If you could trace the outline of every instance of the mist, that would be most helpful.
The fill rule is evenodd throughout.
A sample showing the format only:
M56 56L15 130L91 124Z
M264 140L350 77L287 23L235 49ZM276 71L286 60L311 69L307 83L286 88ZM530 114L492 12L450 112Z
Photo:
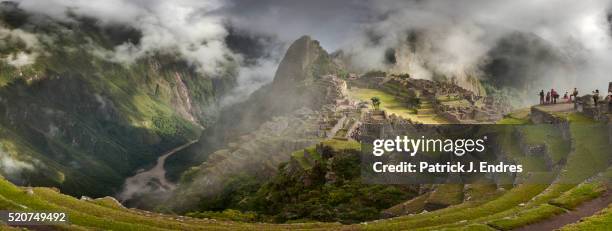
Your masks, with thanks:
M13 156L4 150L4 147L0 147L0 172L4 176L11 180L19 182L23 180L22 177L22 173L33 170L34 166L30 163L17 159Z
M19 52L4 58L7 63L15 67L20 67L32 64L34 63L36 58L39 54L37 53L39 50L39 42L37 37L33 34L27 32L20 29L8 29L0 26L0 47L11 46L6 43L20 41L24 43L24 47L27 52L21 51Z
M575 1L564 0L536 1L523 0L513 1L462 0L456 1L342 1L251 1L239 0L227 1L205 0L166 1L116 0L99 2L58 0L43 1L21 0L18 5L25 10L44 14L59 20L74 21L74 15L96 18L103 25L127 25L143 33L138 42L127 41L116 46L110 56L114 61L129 63L152 52L163 50L174 50L207 75L217 76L231 59L238 62L238 86L223 100L222 106L242 101L255 90L270 82L284 49L294 40L302 35L307 34L320 41L322 46L329 51L342 50L352 71L361 72L377 69L409 73L414 77L430 79L437 75L462 80L469 76L499 82L499 78L515 78L519 81L530 82L520 90L555 87L566 89L574 86L591 90L604 85L609 79L612 44L610 17L611 2L605 0ZM535 43L518 44L520 49L545 49L556 59L509 66L522 71L503 74L491 70L491 62L502 55L508 62L524 60L523 54L499 54L501 41L519 33ZM265 41L258 44L263 52L248 54L248 50L230 48L227 38L234 35L248 36L255 40ZM24 56L14 57L14 63L29 63ZM390 63L385 58L391 49L395 63Z
M612 60L612 43L608 18L610 6L610 1L401 1L384 1L371 5L374 11L383 16L378 20L365 24L363 36L359 36L343 48L354 62L355 67L362 70L379 69L410 73L413 77L429 79L439 74L460 80L470 76L495 82L525 82L516 88L530 95L538 89L559 88L565 90L576 87L587 93L596 88L603 88L610 80L611 66L606 64ZM396 64L385 63L385 51L390 48L396 49ZM499 60L504 61L507 70L499 71L491 71L491 63ZM519 38L514 44L508 44L507 40Z
M500 89L511 89L518 93L519 101L525 104L535 102L540 89L557 89L562 93L577 86L583 95L595 89L605 90L612 71L612 3L608 0L571 1L567 0L524 0L508 1L494 0L402 1L398 0L372 1L340 0L334 1L263 0L259 1L237 0L191 0L173 1L151 0L117 0L97 1L75 0L19 0L18 7L29 13L45 16L63 22L73 22L83 18L93 19L98 26L134 30L127 39L120 40L110 48L95 47L92 52L96 55L114 62L130 65L139 59L160 52L175 54L184 59L203 76L215 78L226 75L227 67L235 67L236 86L228 90L217 103L228 110L205 138L205 147L198 152L213 152L223 141L222 136L233 128L242 132L255 129L273 116L271 110L261 110L266 113L240 114L232 105L242 108L250 105L240 105L254 92L272 82L277 68L285 52L292 42L303 35L308 35L317 40L329 52L340 51L338 57L349 70L361 74L375 69L393 73L409 73L412 78L450 80L473 91L469 78L474 78ZM21 52L5 59L10 65L21 67L33 64L41 49L38 44L42 39L21 30L0 28L0 38L11 36L20 38L32 52ZM9 175L17 175L34 167L0 152L0 167ZM161 188L143 188L141 184L125 185L130 194L142 193L161 194L168 192ZM204 190L198 184L196 190Z

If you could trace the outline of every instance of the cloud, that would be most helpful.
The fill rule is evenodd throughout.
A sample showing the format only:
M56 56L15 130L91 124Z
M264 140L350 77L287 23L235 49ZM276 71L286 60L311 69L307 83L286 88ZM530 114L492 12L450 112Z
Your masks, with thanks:
M240 102L247 98L252 93L261 87L272 81L273 77L272 72L273 74L276 69L279 63L275 60L266 59L259 61L256 65L248 66L244 67L239 70L239 74L237 78L238 83L236 87L231 90L221 101L220 105L225 106Z
M0 47L8 45L7 42L19 42L23 43L27 52L21 51L14 53L10 54L2 59L8 63L8 64L16 67L20 67L32 64L34 63L39 54L38 54L40 47L40 43L37 36L33 34L27 32L20 29L8 29L0 26Z
M375 69L390 69L394 72L409 72L416 78L430 78L439 74L459 78L490 75L486 73L487 63L492 61L492 55L506 55L492 53L500 50L501 42L518 33L540 42L519 45L526 49L547 50L557 55L549 57L561 60L544 60L520 67L528 82L532 81L534 87L540 83L563 88L576 86L589 89L597 87L609 80L611 53L611 36L610 11L612 4L607 0L572 1L568 0L522 0L512 1L492 0L413 1L397 0L371 1L325 1L321 0L307 1L288 0L284 1L269 0L255 1L233 0L221 10L236 27L249 31L277 36L281 41L289 42L306 33L317 39L328 50L342 49L349 58L353 67L360 71ZM397 49L398 65L389 65L385 60L385 55L389 48ZM514 54L513 63L531 59L534 54ZM418 35L414 41L409 41L413 34ZM505 78L508 76L486 76L494 78ZM592 81L577 81L586 78ZM548 66L556 62L558 66Z
M610 15L611 3L607 0L572 1L568 0L527 0L505 1L500 0L406 1L401 0L367 1L346 0L334 1L263 0L259 1L239 0L191 0L173 1L151 0L118 0L98 1L74 0L21 0L18 5L26 10L45 14L60 20L74 20L70 15L77 15L95 18L108 25L119 24L128 25L142 32L142 38L137 42L120 44L113 49L112 58L121 62L128 62L158 50L171 50L177 52L200 68L202 73L213 75L220 72L228 57L243 63L247 58L241 52L228 48L227 37L234 32L273 38L284 47L305 33L319 40L324 48L331 51L341 48L352 61L353 66L363 71L378 68L388 68L397 72L409 72L417 78L430 78L437 74L459 77L485 75L483 68L491 58L491 52L500 46L500 42L513 33L519 33L539 39L550 49L562 56L576 72L565 76L558 76L562 68L553 67L550 71L543 71L547 62L530 64L525 71L561 83L563 88L574 84L584 88L593 88L608 80L608 73L612 73L608 64L612 60ZM273 75L273 65L282 56L275 53L274 56L259 57L247 65L241 63L238 81L240 89L233 92L243 95L270 81ZM385 54L390 48L396 49L397 63L391 66L385 62ZM244 96L226 97L228 103ZM579 77L585 77L592 81L575 81ZM410 43L411 34L417 34L416 39ZM235 31L228 30L228 26L234 27Z
M6 176L10 178L14 178L18 179L23 171L30 171L34 169L34 166L31 164L14 158L3 149L5 148L0 147L0 171Z
M8 64L13 66L16 67L20 67L32 64L34 63L37 56L37 53L30 54L23 52L18 52L18 53L11 55L8 56L5 60Z
M39 1L35 0L24 0L19 2L19 6L26 11L41 13L59 20L70 21L74 20L70 15L82 16L94 18L104 25L112 25L117 24L130 26L140 31L142 36L137 44L126 42L115 47L113 57L116 61L129 63L152 52L168 50L179 53L190 62L198 67L202 73L213 74L221 72L219 63L226 61L226 55L231 55L224 43L224 38L228 34L223 24L223 17L214 13L223 5L221 1L214 0L170 1L153 0L149 1L110 0L106 1L62 0Z
M226 71L227 63L233 60L239 62L237 82L238 86L233 91L236 95L227 96L225 102L237 102L243 100L258 87L271 81L278 58L278 54L273 52L265 52L266 57L244 57L239 50L233 50L228 47L226 40L230 33L228 29L229 15L221 9L229 6L227 2L218 0L184 0L180 1L144 0L111 0L107 1L63 0L40 1L36 0L21 0L18 6L27 11L43 14L62 21L73 21L75 15L97 19L101 25L126 25L139 31L142 37L136 41L130 41L119 44L111 51L95 48L93 50L95 54L120 63L131 63L137 59L158 51L165 51L179 54L197 68L199 72L211 77L223 76ZM255 59L249 63L244 63L248 58ZM275 50L279 47L269 47ZM274 53L275 57L269 55Z

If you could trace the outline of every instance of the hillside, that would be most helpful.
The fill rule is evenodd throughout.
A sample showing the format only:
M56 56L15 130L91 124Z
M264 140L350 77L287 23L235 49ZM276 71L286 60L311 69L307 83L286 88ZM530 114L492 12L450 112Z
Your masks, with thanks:
M174 1L55 1L21 0L0 2L0 230L493 230L611 230L612 214L612 98L603 98L611 69L601 66L612 58L609 51L612 5L597 2L578 7L567 1L570 10L553 8L554 17L546 17L550 4L534 3L433 3L426 1L387 3L318 2ZM65 212L68 223L18 224L9 222L7 212ZM581 94L535 105L541 87L562 93L577 87ZM523 11L540 13L524 16ZM302 33L316 35L318 40Z
M600 198L594 201L604 207L609 201L607 194L610 172L605 166L592 168L588 171L576 170L580 165L593 163L584 158L586 152L594 153L602 145L599 141L589 142L580 130L586 123L593 123L577 115L568 114L562 116L570 121L570 131L575 142L587 142L588 146L578 145L573 148L561 177L578 177L584 181L579 184L554 184L550 185L534 184L516 185L500 191L493 197L476 197L472 200L434 211L417 214L403 215L390 219L384 219L352 225L342 225L338 223L321 223L313 222L293 224L270 224L221 221L224 217L217 216L217 219L200 219L159 214L124 208L111 198L79 200L59 193L55 190L47 188L19 188L4 180L0 180L0 210L59 210L68 212L72 225L58 228L73 230L79 230L93 228L123 230L131 229L140 230L211 230L262 230L394 230L414 229L425 230L507 230L532 224L576 211L582 211L585 206L592 206L591 199ZM577 223L566 226L562 230L605 230L609 219L609 209L605 209L600 212ZM284 171L311 172L317 165L317 155L306 157L308 150L294 154L292 162L284 167ZM279 174L266 189L262 189L261 193L270 194L284 176ZM347 145L339 145L340 149L333 152L346 150ZM595 155L588 158L606 158L606 156ZM235 212L233 218L243 216Z
M213 210L220 208L248 211L255 215L251 221L286 222L324 221L329 222L355 223L379 218L381 210L413 197L417 193L417 186L371 185L362 183L359 157L361 153L360 144L354 141L347 141L332 139L304 149L293 152L289 162L279 165L278 173L259 188L246 188L249 179L236 180L235 184L244 188L234 187L226 191L223 195L212 200L202 201L199 205L199 211ZM194 217L208 217L215 218L215 214L207 212L187 214ZM218 218L236 219L237 217L226 215Z
M170 209L180 212L192 211L197 205L221 194L227 180L240 175L251 175L257 183L276 174L278 164L289 160L291 152L313 145L320 140L318 121L324 108L340 97L337 91L337 83L329 80L323 76L335 72L337 68L331 61L326 51L314 40L305 35L294 42L289 48L279 66L273 81L255 92L246 101L223 109L214 125L204 131L199 141L190 148L180 152L170 158L170 165L184 164L177 167L184 171L177 189L173 193L169 201L157 209ZM190 163L194 167L187 169L189 165L183 163Z
M215 102L220 93L216 87L220 82L200 74L186 62L169 53L160 53L136 60L132 65L124 65L104 58L103 53L112 50L115 45L138 37L137 32L125 27L100 26L95 20L86 18L74 18L74 22L60 22L38 15L29 15L9 3L2 3L0 13L0 35L3 39L0 45L0 99L0 117L1 171L12 181L24 185L54 186L69 194L95 196L112 195L118 191L124 179L138 169L152 164L158 155L197 137L199 130L213 120L215 113ZM29 57L29 63L16 64L15 60L21 57ZM227 78L227 84L231 83L231 78Z

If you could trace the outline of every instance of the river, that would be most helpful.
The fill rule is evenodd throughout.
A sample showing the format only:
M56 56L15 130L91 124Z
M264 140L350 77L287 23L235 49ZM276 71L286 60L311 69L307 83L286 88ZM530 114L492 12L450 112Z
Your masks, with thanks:
M177 152L188 147L198 141L194 140L173 149L165 153L158 158L155 166L147 170L141 169L133 176L126 178L123 185L122 190L117 196L120 201L124 202L131 199L135 196L142 193L161 193L171 191L177 186L175 184L167 180L166 175L166 171L164 167L166 159Z

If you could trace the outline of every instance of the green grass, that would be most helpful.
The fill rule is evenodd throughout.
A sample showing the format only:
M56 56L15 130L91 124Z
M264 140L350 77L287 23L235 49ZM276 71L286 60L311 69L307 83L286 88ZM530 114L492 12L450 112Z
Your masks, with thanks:
M475 200L485 198L487 198L495 195L498 194L497 187L497 186L498 185L485 182L477 182L477 183L466 185L464 190L465 192L465 200Z
M530 115L530 111L527 107L526 109L521 109L513 112L507 115L502 119L496 122L497 124L516 125L528 124L531 123L529 115Z
M568 225L561 228L560 230L565 231L577 231L590 230L595 231L600 230L604 231L605 230L610 230L610 227L612 227L612 204L605 209L599 212L595 215L590 217L584 218L581 222Z
M560 182L567 183L580 183L585 179L605 170L609 165L611 159L610 150L610 146L608 143L608 133L607 126L575 123L570 123L570 131L574 146L573 151L567 158L567 162L559 178Z
M427 200L430 195L430 193L425 193L400 204L396 205L384 211L388 213L395 215L401 215L418 213L424 210L424 207Z
M512 125L520 125L529 123L529 120L525 119L520 119L508 117L506 117L496 122L497 124Z
M336 152L344 150L361 150L361 145L359 142L352 140L329 139L322 142L321 143L322 145L327 146L332 148L332 150Z
M319 223L315 222L302 224L262 224L218 221L212 220L206 220L160 214L128 209L118 206L107 199L87 202L62 194L50 188L33 188L33 194L29 194L5 180L0 178L0 210L25 211L60 211L67 212L71 226L58 226L59 230L89 230L93 229L110 230L300 230L304 229L311 230L327 230L340 225L336 223Z
M351 98L369 102L372 97L378 97L381 101L381 109L385 110L389 114L396 114L396 115L406 119L427 124L444 124L449 122L441 117L435 116L431 118L422 118L414 114L414 110L407 107L406 104L397 99L395 96L384 91L375 89L365 89L353 87L349 90L349 95Z
M586 183L576 186L575 182L581 182L593 175L604 170L608 162L607 137L605 127L593 126L594 122L586 117L575 114L567 114L563 117L571 121L570 130L574 146L572 151L568 156L568 161L561 171L559 182L570 182L574 184L553 184L522 206L509 209L505 211L478 218L469 222L480 223L487 223L503 230L515 228L536 222L560 214L566 208L571 209L586 201L601 195L605 189L600 183ZM531 143L551 142L550 138L554 131L539 130L535 129L525 138ZM459 228L460 224L441 225L436 228ZM561 151L568 151L569 147L563 147ZM596 164L592 161L605 162ZM593 164L588 168L585 164ZM558 145L554 150L559 151ZM591 140L585 140L590 136ZM563 206L562 208L553 205Z
M460 230L492 230L487 224L502 230L513 229L561 214L564 210L554 205L569 209L575 208L583 202L600 196L606 188L601 184L595 183L585 183L577 186L573 184L531 185L519 185L502 195L497 195L493 187L475 187L469 194L473 195L474 201L463 202L463 188L458 185L446 185L439 187L437 192L422 198L413 204L417 207L427 199L432 203L454 205L443 209L426 213L400 217L361 225L342 226L346 229L368 229L376 230L399 229L433 229L444 228ZM68 212L74 225L61 228L68 229L90 228L122 230L154 230L177 229L185 230L214 229L273 230L280 229L324 229L341 228L340 224L332 223L285 224L257 224L204 220L149 213L124 208L109 199L105 199L86 202L61 194L49 188L35 188L33 196L1 179L0 184L0 209L21 210L59 210ZM526 143L534 144L545 143L549 149L550 158L555 162L567 157L567 165L562 169L561 180L579 183L606 168L610 162L609 147L605 129L589 126L593 121L579 114L572 113L555 115L572 122L570 131L575 147L571 151L560 138L560 133L553 129L528 129L524 131ZM371 96L378 96L383 102L382 107L389 112L405 112L407 116L415 116L394 97L382 91L367 89L358 89L352 92L368 101ZM568 230L604 230L612 225L612 209L608 208L598 215L588 218L583 222L565 227ZM130 109L140 113L144 112L169 113L163 104L156 102L149 104L151 99L144 95L136 95L132 98L136 105ZM358 142L332 139L322 142L336 151L361 149ZM512 150L511 156L528 165L527 169L544 169L544 164L541 159L524 157L520 157L520 150ZM321 159L313 147L292 154L304 169L312 165L304 155L305 151L313 160ZM528 124L527 118L520 116L510 116L499 122L503 124ZM516 142L508 141L507 145L516 146ZM0 229L8 228L0 223ZM490 193L495 195L482 199ZM144 118L133 118L141 122ZM145 127L152 125L142 122ZM122 89L126 86L117 86Z
M141 225L126 223L82 213L78 211L61 206L49 203L36 195L29 195L24 191L12 185L6 181L1 180L0 185L0 194L6 198L8 198L15 203L20 204L27 207L26 211L59 211L66 212L71 223L82 226L93 227L102 229L125 230L144 230L148 229L155 230L162 230L152 227L148 227L144 225Z
M605 184L599 183L583 183L572 189L566 192L558 198L553 199L550 203L551 204L568 209L573 209L582 203L598 197L602 195L606 191L607 187Z
M524 211L519 213L513 217L509 217L497 220L487 223L493 227L500 230L511 230L517 228L543 220L547 219L560 214L565 213L565 210L555 206L546 204L542 204L532 209Z
M442 184L437 186L436 190L433 191L430 196L427 200L427 203L437 206L441 206L446 207L446 206L460 204L463 200L463 184Z
M567 156L570 150L570 141L564 140L559 129L552 125L546 125L530 125L521 127L521 131L523 135L525 143L529 145L545 144L547 153L546 153L551 160L554 165Z
M293 152L291 155L291 157L297 161L302 168L303 169L311 169L313 163L310 162L305 156L305 150L300 150Z
M544 190L547 185L535 185L519 185L506 193L492 200L481 203L477 201L463 203L458 205L435 211L411 216L406 216L388 220L378 223L372 223L365 226L364 229L369 230L386 230L413 229L429 227L434 228L439 225L456 223L465 220L470 220L492 214L512 208L519 204L527 201Z

